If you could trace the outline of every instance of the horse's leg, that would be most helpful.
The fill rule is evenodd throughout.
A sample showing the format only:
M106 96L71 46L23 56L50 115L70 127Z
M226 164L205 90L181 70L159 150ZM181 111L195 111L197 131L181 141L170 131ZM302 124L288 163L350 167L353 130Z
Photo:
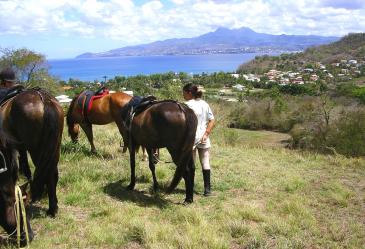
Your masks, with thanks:
M187 168L183 177L185 181L186 195L186 197L184 203L192 203L193 201L194 182L195 174L195 166L194 161L192 157L192 153L191 155L188 155L186 160L182 160L182 163L187 163Z
M22 148L21 147L18 151L19 155L19 169L21 173L25 175L28 181L31 181L32 179L32 174L29 165L28 160L27 153L26 149Z
M129 149L130 157L130 166L131 174L130 183L127 187L128 190L133 190L135 186L136 179L135 174L135 151L136 149L134 144L132 142L131 145Z
M120 143L120 147L122 148L122 153L125 153L127 151L128 147L128 139L126 139L128 136L128 134L126 134L122 124L120 124L120 123L116 121L117 126L120 133L122 137L122 139ZM123 144L122 146L122 142L123 140Z
M186 153L167 148L170 153L171 156L174 163L176 164L177 168L176 170L180 170L179 169L183 170L182 176L184 180L185 184L186 196L184 202L185 203L192 203L193 201L194 184L195 170L195 165L192 156L192 152L189 153L185 152ZM171 189L171 184L167 191L169 193L174 189Z
M49 202L49 208L47 211L47 215L52 216L50 217L55 217L56 214L58 210L58 201L56 193L56 188L58 181L58 170L56 167L55 171L57 171L52 175L50 177L47 182L47 187Z
M157 164L159 160L159 148L154 148L156 149L152 149L152 153L153 159L154 164Z
M153 189L155 192L159 188L159 184L158 184L155 172L155 164L154 153L154 149L148 149L147 152L148 152L149 166L150 169L152 174L153 180Z
M142 149L142 155L143 153L142 161L147 161L148 159L148 155L149 157L148 151L146 154L146 148L142 146L141 145Z
M86 135L90 144L91 148L91 153L96 153L96 149L94 144L93 141L93 136L92 125L91 123L87 123L85 122L80 124Z

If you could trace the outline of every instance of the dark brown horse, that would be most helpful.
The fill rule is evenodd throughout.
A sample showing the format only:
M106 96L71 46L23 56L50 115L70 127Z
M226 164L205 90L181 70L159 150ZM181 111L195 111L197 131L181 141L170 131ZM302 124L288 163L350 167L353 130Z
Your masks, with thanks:
M16 159L15 150L10 147L5 148L2 143L0 146L0 225L9 235L10 239L15 240L17 233L17 219L15 214L16 204L15 200L16 198L15 188L18 178L18 168L15 159ZM20 238L21 246L25 246L26 244L25 232L23 228L24 224L24 220L21 215L20 220ZM30 242L34 237L32 229L29 220L29 216L27 216L26 221L26 225L28 229L29 238ZM22 187L22 192L25 193L25 185L23 189ZM2 243L0 236L0 248ZM27 196L25 196L27 200Z
M19 152L22 158L19 160L21 169L26 172L27 177L31 178L26 156L26 151L28 151L35 167L34 176L31 185L31 196L33 202L41 199L45 186L47 187L49 202L49 208L47 212L48 215L55 216L58 209L56 191L56 187L58 180L58 163L60 155L60 147L62 135L64 119L63 108L58 104L57 100L45 91L40 89L29 89L23 91L14 97L3 103L0 109L0 124L1 140L7 139Z
M67 118L68 132L73 142L77 142L80 130L79 125L83 129L86 135L91 146L91 152L95 154L96 150L93 140L92 124L101 125L105 125L114 122L116 123L120 132L124 138L122 131L122 121L120 113L121 108L129 102L132 97L124 93L118 92L112 93L101 98L93 100L92 106L87 115L87 120L84 116L80 110L80 108L77 104L77 101L81 93L75 97L73 99L68 110L66 120ZM124 147L124 152L126 151L127 147Z
M173 161L177 166L175 173L167 192L171 192L177 185L183 176L185 181L186 195L185 202L189 203L193 201L194 177L195 169L194 162L192 157L192 153L197 125L197 119L193 111L185 105L174 101L157 101L145 110L135 116L129 126L127 120L123 120L124 128L128 131L125 142L128 142L130 154L131 181L127 189L134 189L136 180L135 173L135 150L137 146L142 146L146 148L149 156L149 165L153 178L154 189L158 189L158 184L155 173L155 167L153 157L153 150L156 148L167 148L171 156Z
M0 146L0 225L9 235L11 240L14 241L16 237L17 233L17 221L15 209L16 209L16 204L15 187L17 183L18 177L18 170L16 162L14 160L16 159L15 150L10 147L5 148L2 143ZM23 228L24 219L20 215L20 238L21 246L25 246L27 241L25 232ZM29 216L27 216L25 221L28 229L29 238L30 242L33 239L34 235L29 222ZM25 185L23 189L22 187L22 192L25 193ZM0 248L2 243L0 236ZM24 196L27 201L28 196ZM3 143L4 141L0 141Z

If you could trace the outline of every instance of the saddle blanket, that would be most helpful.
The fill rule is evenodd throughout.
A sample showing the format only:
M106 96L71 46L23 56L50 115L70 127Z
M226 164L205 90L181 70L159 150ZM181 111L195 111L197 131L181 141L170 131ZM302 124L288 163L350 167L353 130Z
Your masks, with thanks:
M88 90L86 90L80 94L77 100L77 104L79 112L83 115L82 116L86 118L92 107L93 101L97 99L101 98L109 94L109 90L104 87L95 92Z

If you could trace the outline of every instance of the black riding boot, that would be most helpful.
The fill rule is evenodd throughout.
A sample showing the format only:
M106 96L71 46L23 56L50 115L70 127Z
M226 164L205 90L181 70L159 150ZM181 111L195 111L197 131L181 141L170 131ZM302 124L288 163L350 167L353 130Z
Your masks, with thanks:
M203 170L203 174L204 186L204 196L209 196L211 193L210 175L210 170Z

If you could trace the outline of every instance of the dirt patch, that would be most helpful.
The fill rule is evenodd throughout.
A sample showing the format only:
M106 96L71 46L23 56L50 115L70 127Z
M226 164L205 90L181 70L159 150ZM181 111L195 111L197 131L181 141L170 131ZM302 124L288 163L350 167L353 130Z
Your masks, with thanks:
M262 131L262 132L264 135L264 139L262 142L262 144L266 147L286 147L288 144L291 138L291 137L289 134L277 132L267 131Z
M262 130L258 131L247 130L243 130L243 132L242 137L246 139L247 139L248 144L252 145L253 146L275 148L281 147L282 148L287 147L291 139L291 137L289 134L278 132Z

